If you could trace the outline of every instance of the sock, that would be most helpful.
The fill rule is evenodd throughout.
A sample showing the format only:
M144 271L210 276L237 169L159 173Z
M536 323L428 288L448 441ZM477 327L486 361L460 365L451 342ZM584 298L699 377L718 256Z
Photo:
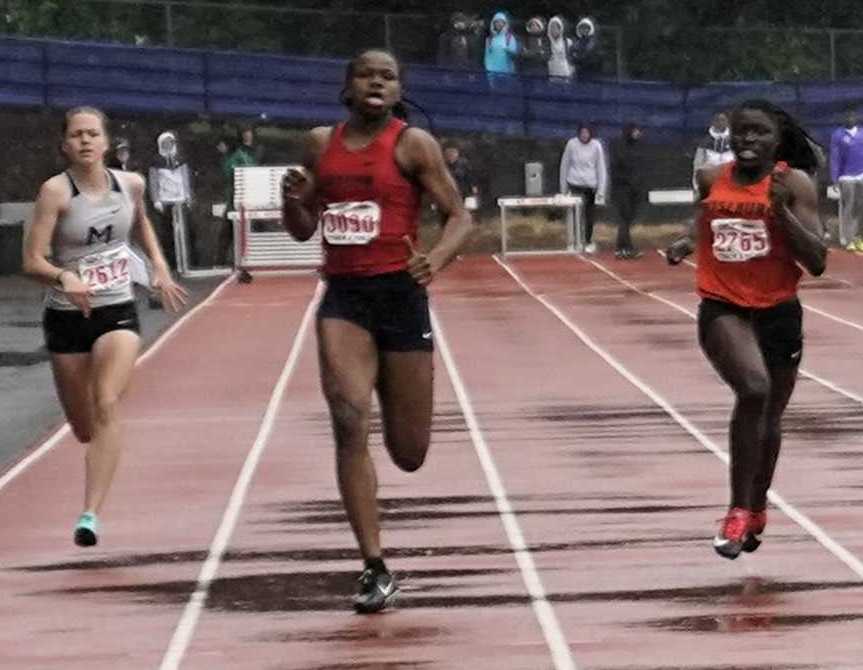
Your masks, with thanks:
M388 571L382 558L380 557L373 558L365 559L365 568L373 570L375 572L388 572Z

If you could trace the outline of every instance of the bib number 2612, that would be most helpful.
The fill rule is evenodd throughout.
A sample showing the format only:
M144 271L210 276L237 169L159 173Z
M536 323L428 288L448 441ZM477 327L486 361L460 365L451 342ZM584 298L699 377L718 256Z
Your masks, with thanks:
M78 268L79 276L88 286L92 293L99 293L123 288L129 285L131 281L130 266L130 257L126 247L123 246L86 257L79 262Z

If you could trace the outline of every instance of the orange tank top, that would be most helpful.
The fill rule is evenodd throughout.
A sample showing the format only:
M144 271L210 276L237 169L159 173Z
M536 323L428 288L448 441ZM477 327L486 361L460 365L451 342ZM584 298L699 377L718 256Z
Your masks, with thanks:
M733 162L723 166L711 188L708 197L702 201L697 233L697 291L702 297L719 300L750 308L766 308L795 298L802 273L793 256L783 224L777 220L769 199L770 175L754 184L744 186L734 182L732 176ZM779 162L777 169L788 169L787 164Z

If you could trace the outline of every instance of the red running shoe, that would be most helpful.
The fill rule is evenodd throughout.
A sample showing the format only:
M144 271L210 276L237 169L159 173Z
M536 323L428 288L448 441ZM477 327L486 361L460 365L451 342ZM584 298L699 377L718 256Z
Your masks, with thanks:
M756 551L762 543L760 536L764 532L767 521L767 514L766 509L760 511L751 513L749 525L749 533L742 547L742 550L749 553Z
M741 552L750 535L750 522L752 515L751 511L741 508L731 508L723 520L719 532L713 540L714 549L720 555L729 559L735 559Z

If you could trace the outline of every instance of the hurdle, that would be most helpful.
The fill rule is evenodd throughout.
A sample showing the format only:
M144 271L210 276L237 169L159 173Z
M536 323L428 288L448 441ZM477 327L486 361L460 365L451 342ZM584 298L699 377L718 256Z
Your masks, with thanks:
M282 178L289 168L300 166L287 165L283 166L260 166L235 168L234 173L234 211L227 214L234 227L234 269L267 273L304 270L320 266L323 258L320 230L316 231L312 238L303 242L295 241L284 229L258 231L254 230L253 222L281 222L281 186Z

